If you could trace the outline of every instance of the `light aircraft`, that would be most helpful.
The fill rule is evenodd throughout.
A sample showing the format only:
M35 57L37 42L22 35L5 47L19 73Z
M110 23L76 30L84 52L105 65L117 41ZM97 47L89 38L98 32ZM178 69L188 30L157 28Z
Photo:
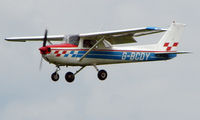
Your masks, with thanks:
M59 81L59 76L58 71L60 70L60 66L80 66L81 68L74 73L68 71L65 75L66 82L73 82L77 73L78 73L87 66L93 66L98 72L97 76L101 80L105 80L107 77L107 72L104 70L98 70L97 65L113 64L126 63L133 63L142 62L157 61L168 60L174 58L179 54L189 53L187 52L181 52L177 51L181 34L183 31L185 25L180 23L173 22L168 29L165 29L157 27L147 27L130 29L111 31L91 33L73 35L67 36L69 35L53 35L49 36L47 35L48 31L46 30L44 36L22 37L13 37L7 38L4 40L17 42L36 41L43 41L43 46L39 48L41 54L43 59L44 59L51 64L55 64L56 68L55 72L51 75L52 81ZM167 32L163 36L158 43L154 44L144 45L135 45L119 46L115 46L121 44L134 43L136 42L135 38L138 37L147 35L152 34L159 33L162 32ZM61 44L52 44L51 41L65 41ZM50 45L45 44L48 42Z

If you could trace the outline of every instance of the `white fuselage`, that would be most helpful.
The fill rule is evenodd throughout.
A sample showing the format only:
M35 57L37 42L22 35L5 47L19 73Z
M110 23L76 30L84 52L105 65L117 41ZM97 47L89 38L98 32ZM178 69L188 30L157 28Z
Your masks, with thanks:
M142 46L122 47L115 47L99 49L95 49L88 54L82 61L79 61L82 56L89 50L87 49L82 49L77 47L73 48L51 48L51 52L49 54L43 55L43 58L49 62L60 66L84 66L91 65L114 64L121 63L140 62L154 61L161 60L165 60L169 59L168 57L166 58L156 56L155 53L159 52L163 52L161 51L152 50L153 45L148 45L140 47Z

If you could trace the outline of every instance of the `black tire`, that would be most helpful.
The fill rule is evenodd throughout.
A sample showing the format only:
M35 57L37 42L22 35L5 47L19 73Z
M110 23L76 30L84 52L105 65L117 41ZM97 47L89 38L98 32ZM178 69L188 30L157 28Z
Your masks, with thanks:
M59 80L59 74L55 72L51 75L51 79L55 82Z
M107 72L104 70L100 70L98 73L98 78L101 80L105 80L107 77Z
M66 81L70 83L74 81L75 77L73 73L71 72L67 72L65 75L65 77Z

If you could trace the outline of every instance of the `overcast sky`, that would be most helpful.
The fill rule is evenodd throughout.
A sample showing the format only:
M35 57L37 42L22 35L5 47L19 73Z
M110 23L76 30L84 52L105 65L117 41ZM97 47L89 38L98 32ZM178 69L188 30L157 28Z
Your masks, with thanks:
M84 0L58 0L54 1L46 0L0 0L0 53L1 57L0 64L0 120L56 120L128 120L186 120L190 119L195 120L200 120L200 81L199 76L200 62L200 56L199 23L200 19L199 8L200 2L197 0L167 0L163 1L159 0ZM174 59L166 62L154 62L134 64L126 64L99 66L99 68L107 70L108 74L108 79L102 82L98 80L97 73L93 67L88 67L78 74L74 83L70 84L65 81L64 74L69 71L75 72L79 67L62 68L60 72L60 81L55 83L51 81L50 76L55 70L55 66L49 64L44 62L42 71L39 71L40 54L38 48L42 46L41 42L18 43L6 42L4 37L22 36L43 35L46 28L49 28L49 34L71 34L130 28L149 26L153 26L168 27L174 20L187 24L180 45L180 51L191 51L194 53L187 55L181 55ZM139 39L139 44L149 43L158 41L162 35L156 35Z

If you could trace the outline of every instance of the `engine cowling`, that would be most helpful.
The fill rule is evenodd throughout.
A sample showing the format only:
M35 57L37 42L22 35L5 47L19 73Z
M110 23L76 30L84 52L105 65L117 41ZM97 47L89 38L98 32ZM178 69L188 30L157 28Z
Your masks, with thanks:
M43 47L39 48L40 52L40 53L44 55L45 54L49 54L51 52L51 48L49 47Z

